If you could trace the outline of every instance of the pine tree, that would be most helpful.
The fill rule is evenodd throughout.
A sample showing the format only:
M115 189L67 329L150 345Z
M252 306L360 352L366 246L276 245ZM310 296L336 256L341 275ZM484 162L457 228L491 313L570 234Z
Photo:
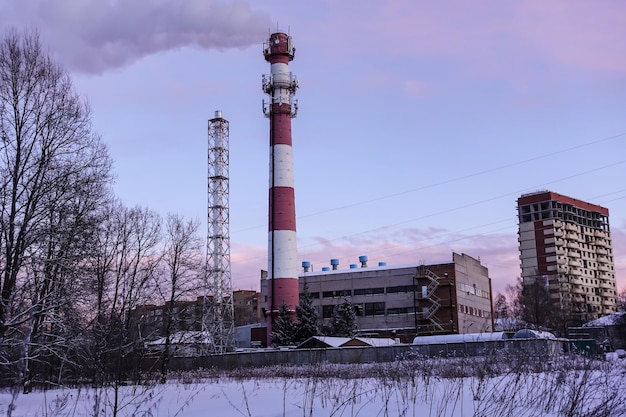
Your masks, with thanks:
M297 327L291 316L289 309L286 303L282 303L280 307L276 321L273 323L271 336L273 345L278 346L285 346L293 344L296 338Z
M331 323L332 336L351 337L356 333L356 311L354 305L345 298L343 303L337 306L333 315Z
M308 289L308 285L304 284L303 293L300 298L300 304L296 308L296 315L299 322L297 325L297 341L303 341L313 336L320 334L320 326L318 313L313 304L311 295Z

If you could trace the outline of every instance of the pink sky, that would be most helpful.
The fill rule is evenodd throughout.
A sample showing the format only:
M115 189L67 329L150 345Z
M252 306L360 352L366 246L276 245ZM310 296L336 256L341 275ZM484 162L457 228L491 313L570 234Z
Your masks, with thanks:
M361 255L391 264L449 262L453 250L479 258L489 268L495 292L502 291L519 276L515 201L523 193L547 189L609 208L618 287L626 286L626 117L626 3L618 0L579 1L571 0L508 2L495 1L423 1L319 0L314 2L183 0L56 0L23 0L0 3L0 26L37 27L50 50L71 72L78 91L88 98L94 110L94 124L109 145L117 174L116 193L129 205L143 205L161 212L206 219L206 123L218 108L230 122L230 218L233 288L258 288L259 270L267 268L268 124L261 111L261 75L270 70L261 53L263 40L277 28L292 34L297 51L290 68L300 81L300 111L293 124L299 257L320 267L337 257L345 268Z

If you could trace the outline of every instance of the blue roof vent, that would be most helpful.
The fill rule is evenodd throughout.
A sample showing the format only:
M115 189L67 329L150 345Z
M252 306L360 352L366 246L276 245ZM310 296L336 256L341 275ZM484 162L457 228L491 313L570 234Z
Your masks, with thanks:
M387 263L385 262L378 262L378 266L380 267L387 266Z
M309 272L310 266L311 268L311 263L308 261L304 261L303 260L302 265L304 272Z
M361 266L362 268L367 267L367 263L368 257L366 256L359 256L359 262L361 262Z
M330 268L328 267L322 267L322 271L327 272L325 271L330 271Z
M337 270L337 268L339 264L339 259L331 259L330 262L331 265L333 270Z

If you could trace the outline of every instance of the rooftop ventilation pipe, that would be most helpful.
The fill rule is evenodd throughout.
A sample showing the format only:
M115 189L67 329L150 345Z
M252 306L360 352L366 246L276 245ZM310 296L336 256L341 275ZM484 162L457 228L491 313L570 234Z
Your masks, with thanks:
M339 260L337 259L332 259L331 258L330 263L332 267L332 270L337 270L337 268L339 264Z
M311 263L308 261L303 261L302 263L303 271L306 272L304 273L309 272L310 266L311 268Z
M361 262L361 267L363 268L367 267L367 263L368 257L366 256L359 256L359 262Z

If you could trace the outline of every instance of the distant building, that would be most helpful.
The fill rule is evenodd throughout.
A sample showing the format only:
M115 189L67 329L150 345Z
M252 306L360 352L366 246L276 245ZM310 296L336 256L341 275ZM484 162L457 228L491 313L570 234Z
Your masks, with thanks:
M131 311L131 324L130 329L134 338L153 340L165 336L169 303L161 305L141 305ZM180 332L196 332L202 330L202 317L204 298L198 297L194 300L182 300L174 302L172 309L173 320L171 333ZM261 313L259 302L260 294L253 290L234 290L233 294L234 316L236 326L241 326L260 323Z
M241 326L260 323L261 319L261 310L260 295L258 291L252 290L238 290L233 292L233 302L235 321L235 326Z
M539 281L548 288L552 302L577 321L583 322L616 312L617 293L609 219L609 212L607 208L548 191L542 191L523 195L517 201L519 228L518 237L523 285L529 285Z
M411 342L416 335L480 332L493 332L493 315L490 280L487 269L479 261L465 254L454 253L451 263L427 265L413 264L401 266L388 266L382 262L376 267L368 267L366 257L360 257L361 267L354 264L347 269L338 269L338 261L332 260L333 269L325 268L321 271L311 271L309 262L303 263L308 270L299 274L299 287L302 294L306 285L320 316L325 324L329 323L337 306L347 300L357 308L357 335L398 338L404 343ZM266 300L268 280L261 279L261 296Z

